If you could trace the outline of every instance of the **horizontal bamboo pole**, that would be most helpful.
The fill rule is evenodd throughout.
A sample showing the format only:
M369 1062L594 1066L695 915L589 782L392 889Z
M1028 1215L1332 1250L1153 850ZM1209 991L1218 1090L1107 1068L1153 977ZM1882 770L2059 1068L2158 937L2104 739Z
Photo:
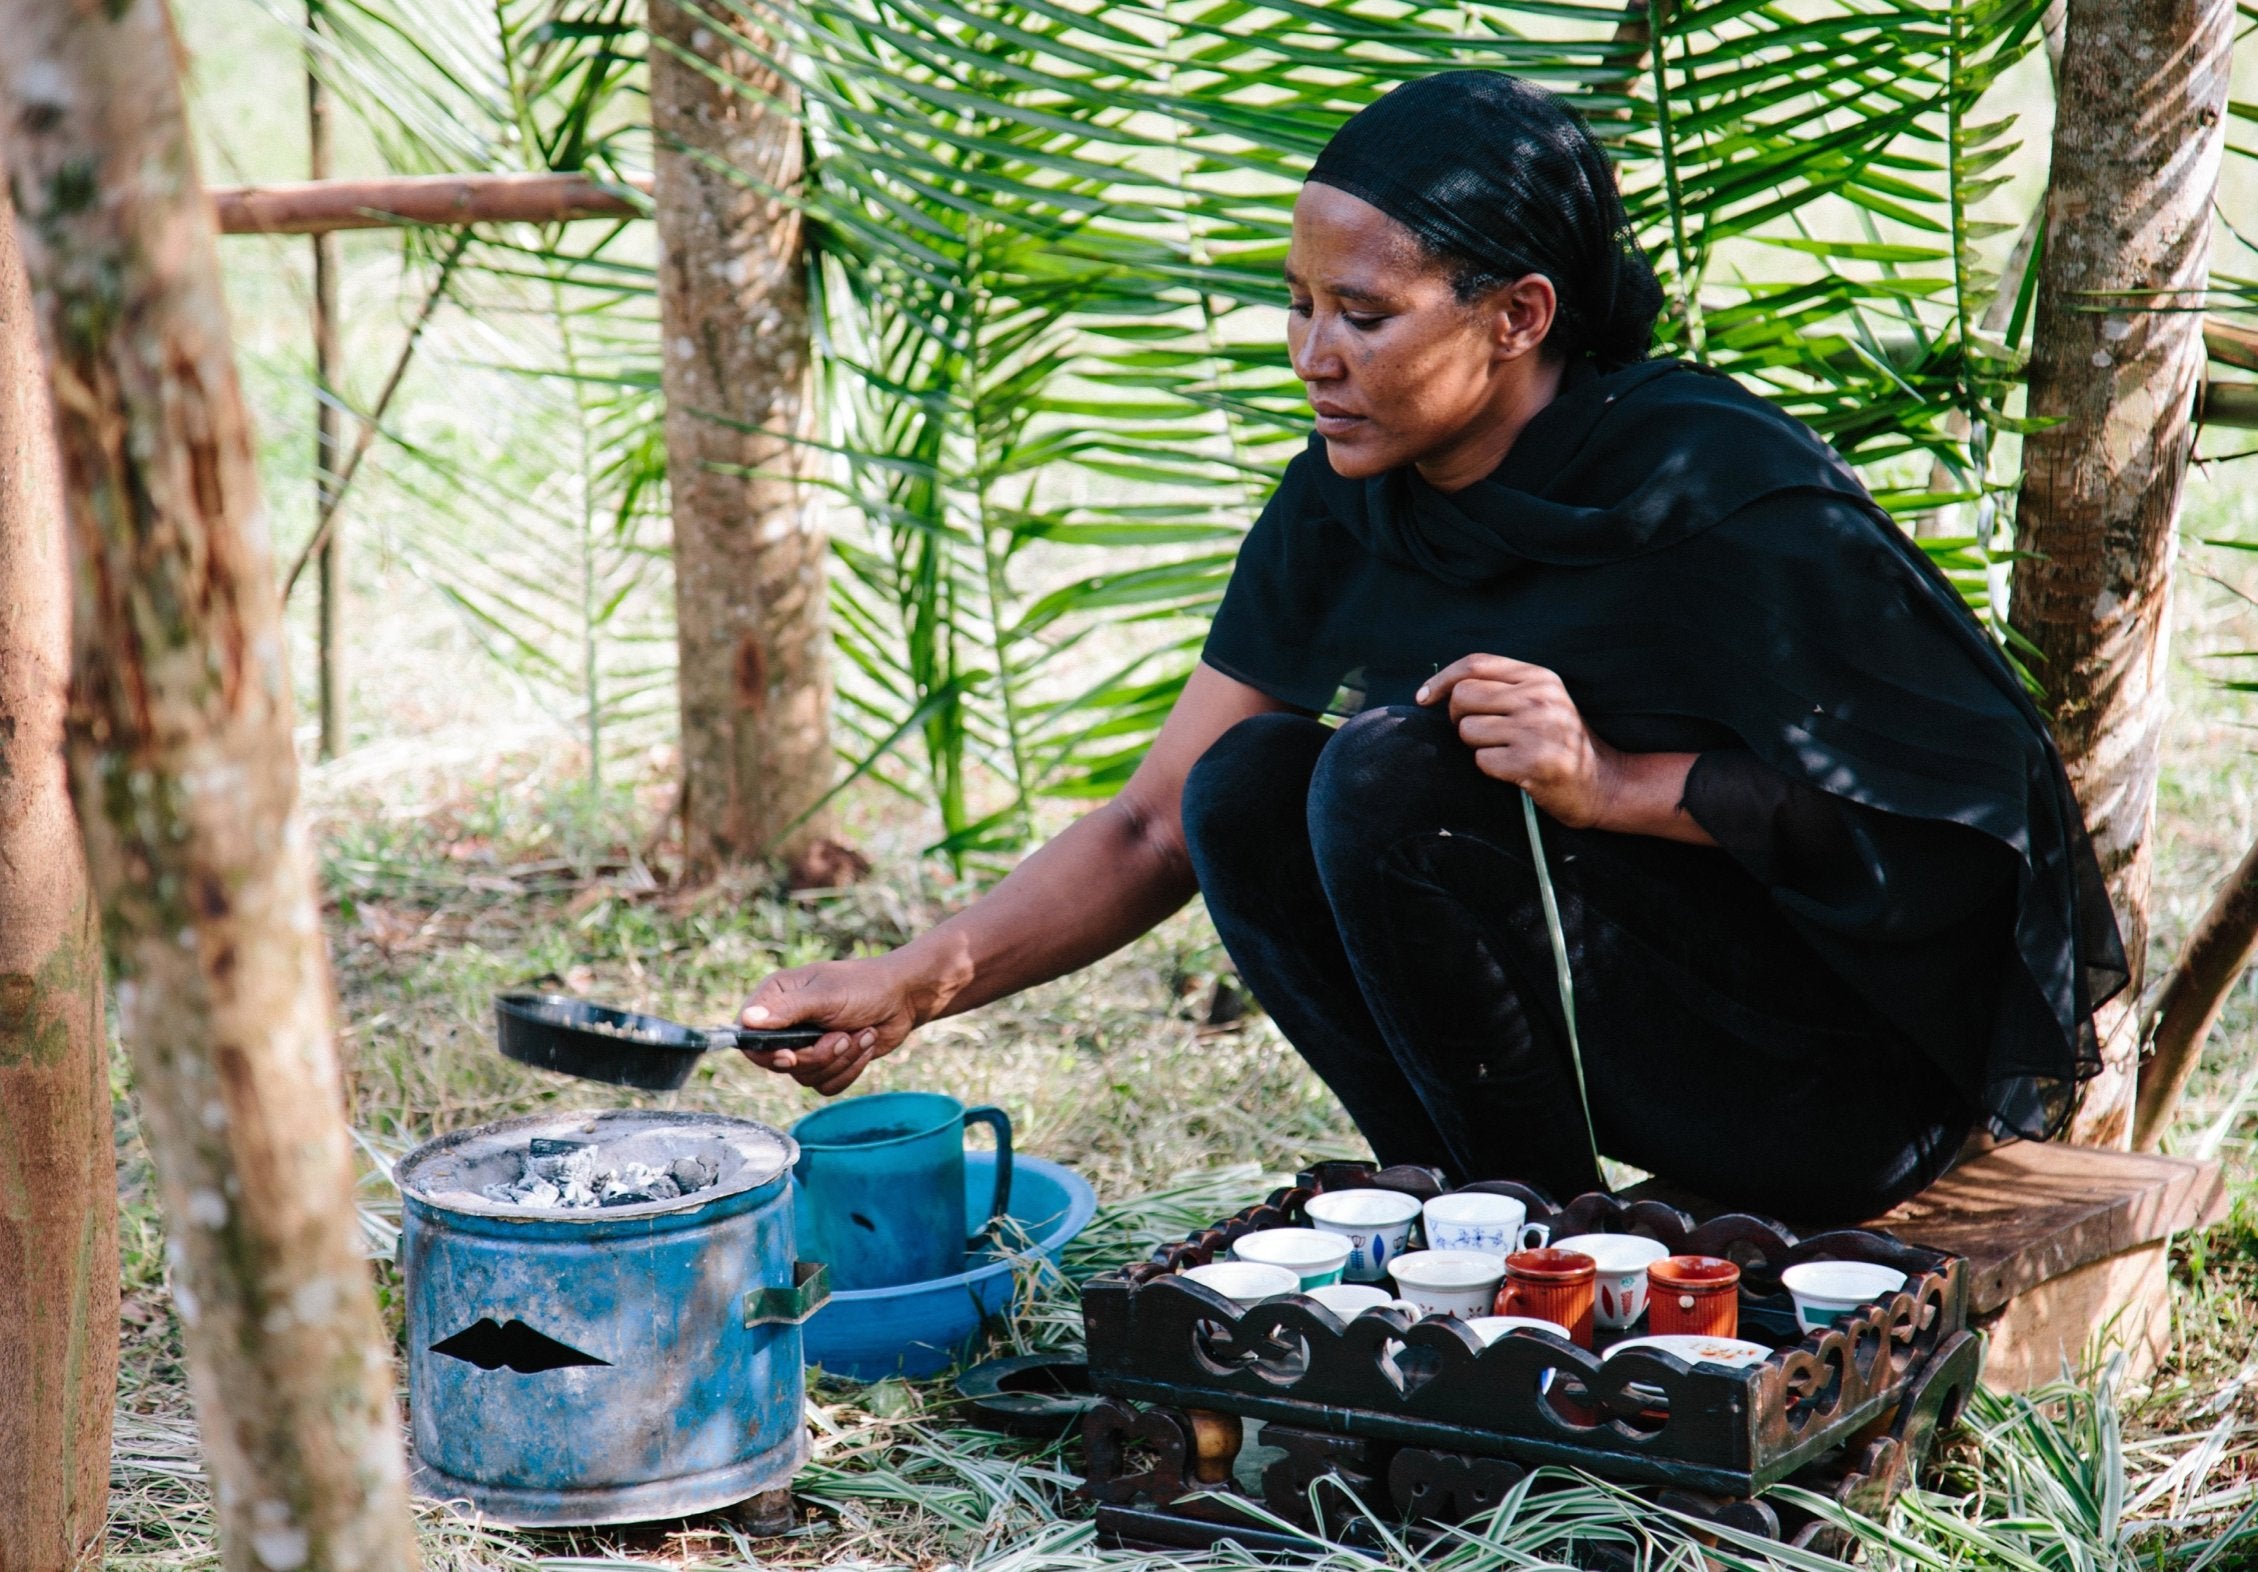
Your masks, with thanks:
M648 180L610 185L573 172L418 176L323 180L265 185L210 187L222 234L310 234L411 225L454 226L494 222L550 223L582 218L642 216L648 209L638 197L649 194Z
M551 223L583 218L644 216L651 183L640 177L624 184L602 183L580 174L529 173L386 177L208 188L216 206L222 234L310 234L411 225L458 226L492 222ZM2197 414L2203 425L2258 430L2258 381L2208 384ZM2205 325L2206 346L2212 363L2258 372L2258 331L2210 318Z
M2196 414L2198 424L2226 429L2258 430L2258 382L2207 380L2199 392Z
M2258 330L2208 317L2204 326L2204 337L2208 358L2215 362L2245 370L2258 371Z

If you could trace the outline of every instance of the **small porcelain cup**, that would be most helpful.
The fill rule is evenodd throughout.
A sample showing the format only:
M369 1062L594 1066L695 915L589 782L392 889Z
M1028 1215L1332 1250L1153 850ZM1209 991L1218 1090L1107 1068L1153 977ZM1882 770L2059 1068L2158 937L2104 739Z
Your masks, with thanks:
M1281 1267L1249 1262L1225 1261L1186 1268L1181 1275L1244 1306L1299 1291L1297 1274Z
M1758 1363L1769 1357L1772 1350L1765 1345L1734 1338L1672 1334L1624 1339L1612 1345L1601 1358L1607 1359L1632 1350L1648 1350L1671 1355L1690 1365L1712 1364L1735 1368ZM1629 1392L1650 1402L1664 1402L1667 1396L1662 1389L1643 1383L1625 1383Z
M1473 1318L1465 1324L1487 1347L1515 1329L1548 1332L1566 1341L1571 1340L1568 1329L1555 1322L1536 1317L1491 1315ZM1548 1392L1557 1373L1555 1369L1546 1369L1539 1378L1538 1389L1540 1393Z
M1596 1266L1594 1314L1597 1325L1613 1329L1629 1328L1646 1310L1649 1293L1648 1266L1670 1254L1668 1247L1653 1239L1631 1234L1584 1234L1560 1240L1558 1248L1591 1256Z
M1232 1259L1277 1266L1297 1274L1300 1288L1305 1291L1339 1283L1353 1248L1345 1237L1316 1229L1287 1227L1261 1230L1244 1235L1232 1244L1230 1252Z
M1306 1296L1345 1321L1370 1310L1390 1306L1406 1309L1416 1315L1421 1313L1418 1307L1393 1297L1386 1288L1372 1285L1342 1283L1306 1290Z
M1505 1271L1503 1259L1484 1251L1412 1251L1395 1260L1389 1269L1402 1296L1426 1312L1472 1319L1489 1313Z
M1549 1332L1567 1341L1570 1336L1568 1329L1558 1323L1537 1317L1508 1315L1488 1315L1471 1318L1466 1324L1485 1346L1496 1341L1510 1331L1517 1329Z
M1414 1197L1394 1191L1365 1188L1321 1193L1308 1201L1305 1212L1314 1228L1349 1239L1353 1249L1344 1269L1344 1279L1351 1282L1376 1283L1386 1281L1389 1263L1404 1250L1413 1220L1419 1216L1420 1204Z
M1550 1241L1550 1225L1527 1223L1525 1204L1514 1197L1483 1192L1461 1192L1441 1195L1427 1201L1422 1209L1424 1239L1429 1250L1476 1250L1502 1257Z
M1873 1262L1821 1261L1790 1266L1780 1274L1794 1301L1798 1323L1807 1333L1832 1327L1857 1308L1904 1288L1905 1273Z

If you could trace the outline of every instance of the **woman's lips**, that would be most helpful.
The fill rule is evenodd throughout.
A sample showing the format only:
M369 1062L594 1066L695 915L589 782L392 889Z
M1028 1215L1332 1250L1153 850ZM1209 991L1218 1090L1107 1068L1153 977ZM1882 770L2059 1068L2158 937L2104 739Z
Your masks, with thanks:
M1362 415L1343 412L1329 412L1320 408L1316 412L1315 426L1318 433L1329 438L1347 435L1361 429L1368 418Z

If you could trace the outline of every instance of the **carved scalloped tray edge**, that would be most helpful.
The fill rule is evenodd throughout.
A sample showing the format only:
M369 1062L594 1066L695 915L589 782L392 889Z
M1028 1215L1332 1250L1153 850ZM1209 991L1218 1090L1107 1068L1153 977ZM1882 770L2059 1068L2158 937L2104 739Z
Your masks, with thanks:
M1638 1349L1607 1360L1546 1334L1513 1333L1485 1347L1458 1321L1381 1309L1345 1321L1299 1295L1243 1308L1179 1274L1185 1267L1225 1256L1232 1240L1257 1228L1298 1225L1320 1179L1437 1193L1411 1170L1317 1173L1137 1264L1090 1281L1083 1292L1092 1386L1109 1395L1229 1411L1334 1431L1586 1467L1599 1475L1757 1491L1845 1441L1900 1400L1938 1346L1966 1325L1966 1263L1871 1230L1840 1230L1801 1240L1779 1223L1746 1213L1700 1223L1661 1203L1587 1194L1562 1207L1530 1188L1502 1181L1468 1187L1516 1194L1560 1237L1583 1232L1639 1232L1681 1252L1731 1255L1744 1262L1745 1305L1779 1322L1781 1268L1809 1259L1875 1260L1907 1273L1906 1287L1831 1329L1786 1342L1767 1360L1747 1367L1691 1366L1667 1354Z

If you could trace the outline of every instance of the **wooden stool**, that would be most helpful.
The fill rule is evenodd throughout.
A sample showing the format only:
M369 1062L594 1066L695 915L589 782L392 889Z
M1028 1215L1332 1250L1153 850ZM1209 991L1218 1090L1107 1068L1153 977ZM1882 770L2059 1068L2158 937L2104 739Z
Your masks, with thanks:
M2057 1378L2066 1359L2075 1369L2093 1345L2115 1345L2126 1352L2131 1380L2150 1375L2169 1346L2168 1249L2172 1235L2218 1222L2226 1213L2225 1183L2217 1163L2052 1143L2018 1142L1993 1148L1960 1164L1936 1184L1868 1224L1918 1244L1959 1253L1970 1260L1970 1318L1988 1333L1983 1383L1999 1390L2026 1390Z
M2125 1349L2128 1379L2145 1379L2170 1345L2168 1254L2171 1236L2218 1222L2226 1213L2225 1183L2217 1163L2054 1143L2015 1142L1967 1158L1927 1190L1863 1226L1887 1230L1910 1242L1963 1255L1970 1261L1970 1322L1988 1336L1982 1382L1997 1390L2024 1391L2057 1378L2066 1357L2074 1370L2096 1343ZM1627 1189L1626 1198L1655 1198L1704 1220L1728 1209L1655 1179Z

